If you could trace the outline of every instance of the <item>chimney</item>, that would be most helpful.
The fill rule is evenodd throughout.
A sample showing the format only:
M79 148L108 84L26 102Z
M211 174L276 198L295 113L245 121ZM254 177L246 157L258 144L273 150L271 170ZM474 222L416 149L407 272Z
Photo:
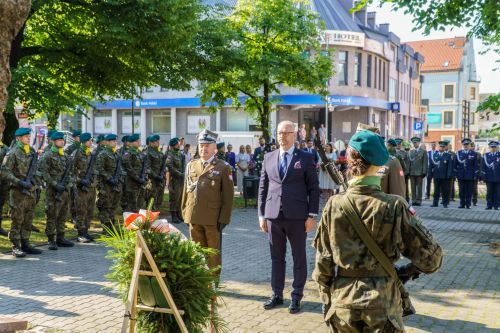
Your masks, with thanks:
M389 28L390 24L388 23L383 23L385 24L380 24L379 27L379 31L384 34L388 35L389 33Z
M367 15L367 24L369 28L375 29L376 12L368 12Z
M367 24L367 14L366 9L365 7L354 13L355 18L359 20L363 26L366 26Z

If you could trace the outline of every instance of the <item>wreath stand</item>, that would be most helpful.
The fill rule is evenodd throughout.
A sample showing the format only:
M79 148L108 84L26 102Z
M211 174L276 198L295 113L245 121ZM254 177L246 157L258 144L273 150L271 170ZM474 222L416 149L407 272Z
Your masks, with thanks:
M121 333L136 333L136 328L138 311L145 311L162 313L173 314L182 333L189 333L182 318L184 311L178 309L163 279L167 275L160 272L146 243L140 230L137 233L137 238L135 252L135 258L130 287L126 304L124 317L122 325ZM138 290L139 276L146 276L155 277L170 308L153 307L140 304L137 302ZM144 254L150 266L152 271L139 270Z

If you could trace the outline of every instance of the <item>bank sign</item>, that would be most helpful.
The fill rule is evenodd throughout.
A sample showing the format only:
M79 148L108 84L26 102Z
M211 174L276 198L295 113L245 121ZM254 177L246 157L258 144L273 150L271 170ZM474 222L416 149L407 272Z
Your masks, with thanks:
M327 30L321 37L321 41L322 45L337 45L359 47L365 47L365 33L360 33L348 31L332 30Z

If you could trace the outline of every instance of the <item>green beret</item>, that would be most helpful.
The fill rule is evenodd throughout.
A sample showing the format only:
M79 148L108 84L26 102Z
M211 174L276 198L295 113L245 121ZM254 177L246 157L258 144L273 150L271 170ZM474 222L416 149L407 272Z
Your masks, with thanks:
M53 129L49 129L48 132L48 137L50 138L51 137L53 133L57 132L57 130Z
M117 140L117 135L115 134L108 134L104 136L104 140L109 141Z
M219 149L223 147L224 147L225 143L226 142L219 142L219 144L218 142L216 146L218 150Z
M31 133L31 128L18 128L15 132L15 136L17 137L19 136L23 136Z
M160 140L160 136L157 134L152 134L151 136L150 134L149 141L150 142L155 142Z
M388 139L387 142L389 144L393 146L397 146L397 141L395 139L391 138L392 139Z
M353 149L359 152L362 157L369 163L376 166L382 166L386 163L389 158L389 154L387 149L382 138L378 135L368 130L363 130L355 133L351 138L349 142L349 146Z
M134 134L127 136L127 137L126 141L130 143L133 142L138 141L140 138L139 134Z
M413 143L421 142L421 138L417 137L413 137L409 140Z
M149 144L150 142L151 135L150 137L149 135L146 139L146 144Z
M124 135L121 139L122 144L123 143L127 142L128 135Z
M81 130L75 130L73 131L72 132L72 137L76 137L81 135L82 134Z
M104 140L104 135L100 134L102 135L98 135L96 138L96 143L99 143Z
M82 133L80 136L80 141L83 143L89 141L92 137L93 136L89 133Z
M51 140L53 140L64 139L64 133L57 131L55 132L53 132L51 136Z
M178 138L176 137L169 140L169 146L173 146L177 145L180 142Z

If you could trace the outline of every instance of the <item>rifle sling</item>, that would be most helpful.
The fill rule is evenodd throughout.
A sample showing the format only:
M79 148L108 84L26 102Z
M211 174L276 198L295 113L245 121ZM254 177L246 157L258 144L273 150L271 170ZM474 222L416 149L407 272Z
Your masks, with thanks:
M400 281L396 271L393 264L390 260L380 248L375 241L366 228L366 227L362 222L353 205L347 194L343 195L343 201L341 201L341 206L345 212L351 225L372 254L374 256L391 278L393 278L396 282Z

